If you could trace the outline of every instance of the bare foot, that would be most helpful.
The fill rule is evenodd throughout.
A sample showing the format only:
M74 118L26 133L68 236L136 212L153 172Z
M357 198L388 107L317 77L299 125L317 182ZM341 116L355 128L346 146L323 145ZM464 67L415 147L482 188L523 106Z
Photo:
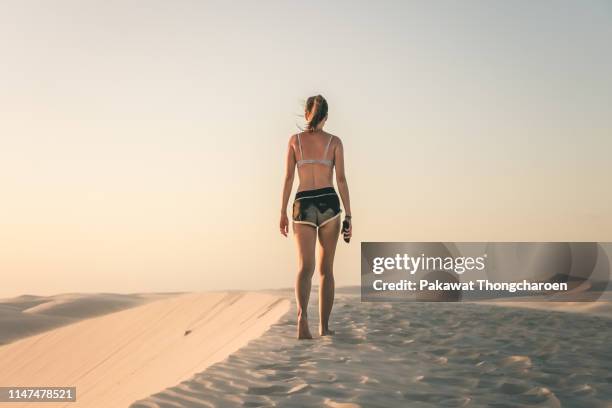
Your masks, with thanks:
M330 336L335 334L335 331L333 330L320 328L319 330L320 336Z
M313 338L309 330L309 328L307 318L299 317L298 316L297 332L298 330L297 338L300 339L313 339Z

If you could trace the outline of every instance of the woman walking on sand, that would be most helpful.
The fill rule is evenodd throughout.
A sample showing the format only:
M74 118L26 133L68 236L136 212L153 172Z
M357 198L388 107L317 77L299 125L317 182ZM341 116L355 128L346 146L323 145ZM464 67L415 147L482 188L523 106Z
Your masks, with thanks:
M298 272L295 291L297 303L297 335L299 339L312 339L308 324L307 308L310 295L312 278L315 268L315 248L318 237L319 253L317 265L320 275L319 298L319 309L320 321L319 332L321 336L333 334L329 327L329 321L334 299L334 289L333 264L336 247L341 228L340 217L341 211L339 198L333 186L333 167L336 171L336 180L341 199L346 212L343 232L345 240L349 240L352 234L351 212L348 186L345 176L343 146L340 138L324 131L323 128L327 119L328 109L327 101L320 95L308 97L305 108L306 130L290 137L286 159L286 170L282 198L280 225L280 233L287 237L289 226L287 207L293 184L296 166L298 170L299 184L292 210L293 229L298 249Z

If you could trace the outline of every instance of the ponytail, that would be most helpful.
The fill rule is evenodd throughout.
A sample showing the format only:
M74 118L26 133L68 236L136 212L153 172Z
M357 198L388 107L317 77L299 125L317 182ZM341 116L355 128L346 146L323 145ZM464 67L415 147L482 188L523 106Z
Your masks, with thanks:
M306 129L312 131L314 131L319 124L327 117L328 111L328 105L326 99L321 95L316 95L308 98L306 104L306 112L310 114L310 119L307 124Z

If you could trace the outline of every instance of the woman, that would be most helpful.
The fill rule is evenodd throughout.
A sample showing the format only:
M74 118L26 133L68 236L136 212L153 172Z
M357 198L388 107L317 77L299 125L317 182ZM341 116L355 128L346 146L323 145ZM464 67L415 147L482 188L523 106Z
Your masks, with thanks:
M295 292L297 303L297 339L312 339L308 324L307 308L310 294L312 277L315 267L315 247L318 236L319 248L319 257L317 265L320 273L319 302L320 325L319 332L321 336L334 334L329 328L329 320L334 298L334 288L333 265L335 251L341 227L340 218L341 209L339 199L333 187L333 169L335 165L337 186L346 212L345 220L348 225L343 232L346 240L350 239L352 232L349 193L344 167L343 145L338 137L322 131L327 119L328 107L327 101L320 95L308 98L305 108L306 130L290 137L286 159L286 171L282 199L280 230L282 235L287 236L288 228L287 206L294 179L295 169L298 168L299 184L292 210L293 229L298 249L298 272Z

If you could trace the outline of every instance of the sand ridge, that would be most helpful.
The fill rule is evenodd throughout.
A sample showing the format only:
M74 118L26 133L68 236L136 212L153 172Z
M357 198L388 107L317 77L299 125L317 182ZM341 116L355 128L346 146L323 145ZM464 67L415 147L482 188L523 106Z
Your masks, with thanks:
M6 386L77 386L77 403L44 403L45 407L126 407L133 401L189 378L214 363L220 361L267 330L269 326L288 311L289 302L269 294L244 292L222 292L218 293L189 293L172 296L109 314L84 320L15 341L0 348L0 384ZM41 404L20 403L19 407L33 407ZM57 302L48 306L55 307L62 303ZM15 406L12 402L0 406Z
M130 408L197 407L346 407L357 408L424 407L437 408L446 406L459 407L609 407L612 399L612 352L608 340L612 334L612 320L596 316L465 303L361 303L358 296L338 295L336 300L331 323L337 335L308 341L295 341L295 313L287 313L267 332L224 360L183 382L133 403ZM316 294L312 295L309 311L312 327L317 325Z

